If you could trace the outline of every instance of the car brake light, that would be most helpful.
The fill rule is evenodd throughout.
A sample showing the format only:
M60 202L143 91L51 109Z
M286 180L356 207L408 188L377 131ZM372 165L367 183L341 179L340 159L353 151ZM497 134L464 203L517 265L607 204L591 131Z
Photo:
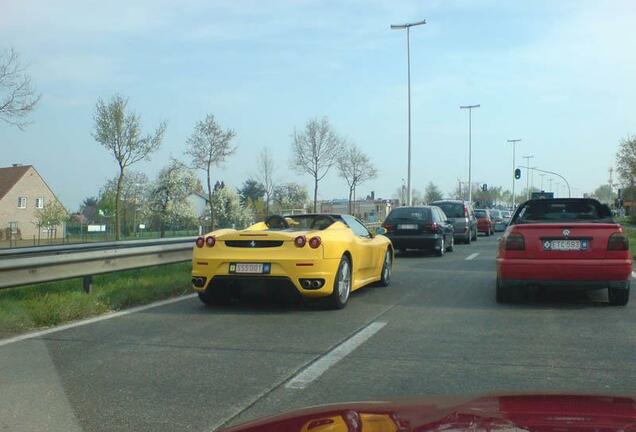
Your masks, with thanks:
M214 247L216 240L214 236L208 236L205 240L206 245L209 247Z
M202 248L204 246L205 242L204 238L202 237L198 237L195 242L197 247L200 248Z
M608 241L607 250L616 251L624 251L629 250L629 242L628 238L624 234L619 232L616 232L611 234Z
M294 240L295 247L296 246L301 248L302 246L303 248L306 243L306 237L302 235L301 236L297 236Z
M521 251L525 250L525 240L523 235L519 233L512 233L506 238L505 247L506 250L514 250Z
M467 218L468 218L468 210L466 206L464 206L464 217Z
M319 247L321 243L321 241L320 237L317 236L310 238L308 242L310 247L315 249Z
M439 225L435 222L431 223L433 224L426 224L425 227L427 229L431 232L434 233L436 233L438 229Z

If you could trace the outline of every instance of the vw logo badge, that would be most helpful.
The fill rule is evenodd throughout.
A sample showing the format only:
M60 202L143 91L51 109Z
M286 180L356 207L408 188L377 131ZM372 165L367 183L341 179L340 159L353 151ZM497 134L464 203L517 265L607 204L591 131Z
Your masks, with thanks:
M253 249L256 245L256 244L254 240L253 239L250 243L250 245Z
M563 230L562 233L564 237L568 237L570 234L570 230L566 228L566 229Z

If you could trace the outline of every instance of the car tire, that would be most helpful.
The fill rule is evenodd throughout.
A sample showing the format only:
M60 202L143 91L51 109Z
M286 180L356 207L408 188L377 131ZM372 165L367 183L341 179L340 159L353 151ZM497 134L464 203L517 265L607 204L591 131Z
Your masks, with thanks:
M626 306L629 300L630 288L628 284L627 288L608 288L608 292L609 304L613 306Z
M206 291L200 292L198 294L200 301L207 306L212 306L216 305L223 306L230 304L231 300L231 293L226 290L216 289L212 289L208 288Z
M442 235L441 242L439 248L440 249L436 249L436 254L438 257L442 257L444 255L446 247L445 241L443 236Z
M473 238L472 239L473 241L477 241L478 239L478 233L477 229L475 229Z
M498 277L496 283L496 303L506 303L510 302L512 297L511 292L511 288L502 283Z
M393 258L393 254L390 248L387 248L385 253L383 265L381 271L381 275L379 283L380 286L385 287L389 286L392 270Z
M469 232L468 236L464 239L464 243L468 245L470 245L472 240L472 233Z
M346 305L350 297L352 281L352 269L351 262L347 255L344 255L341 259L334 281L333 291L329 298L329 303L332 309L343 309Z
M448 252L453 252L454 250L454 236L451 236L450 239L450 245L446 247Z

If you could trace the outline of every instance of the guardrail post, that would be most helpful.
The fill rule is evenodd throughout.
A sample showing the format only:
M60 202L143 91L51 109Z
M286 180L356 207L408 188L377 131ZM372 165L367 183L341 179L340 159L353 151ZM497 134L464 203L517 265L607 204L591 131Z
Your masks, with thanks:
M87 275L89 276L83 276L82 282L83 284L83 290L86 294L90 294L92 289L92 275Z

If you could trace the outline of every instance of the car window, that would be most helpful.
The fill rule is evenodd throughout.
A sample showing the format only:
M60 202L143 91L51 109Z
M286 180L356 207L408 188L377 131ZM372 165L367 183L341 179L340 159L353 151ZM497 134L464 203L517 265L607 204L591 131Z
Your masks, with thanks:
M474 213L477 218L483 218L488 217L487 212L484 210L475 210L475 212Z
M431 220L431 209L423 207L401 207L393 210L391 212L387 218L387 222L396 221L398 220L403 221L420 221L422 222Z
M366 227L355 218L349 215L343 215L342 217L345 222L351 229L356 235L363 237L370 237L370 234Z
M557 223L567 221L612 221L612 216L610 211L596 200L586 199L543 199L529 201L517 210L513 223L549 222L553 222Z
M437 202L433 204L441 209L448 218L457 218L464 217L464 205L461 203Z

